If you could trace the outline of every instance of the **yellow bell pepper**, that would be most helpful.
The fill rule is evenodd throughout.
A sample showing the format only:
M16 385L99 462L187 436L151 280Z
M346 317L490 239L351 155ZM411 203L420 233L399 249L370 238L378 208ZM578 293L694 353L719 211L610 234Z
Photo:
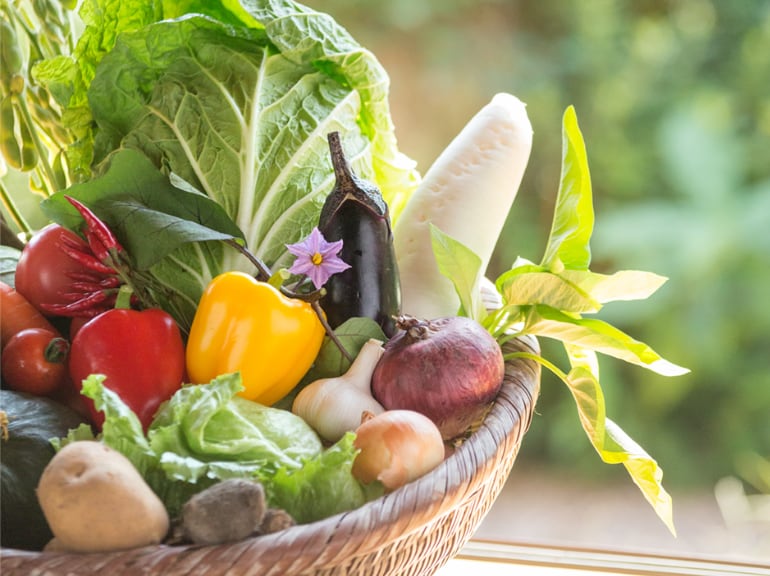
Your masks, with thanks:
M186 365L189 379L194 383L205 383L222 374L240 372L244 387L241 396L268 406L285 397L299 382L312 365L320 349L325 331L316 313L309 303L288 297L272 286L241 272L226 272L214 278L203 293L192 324L186 349Z

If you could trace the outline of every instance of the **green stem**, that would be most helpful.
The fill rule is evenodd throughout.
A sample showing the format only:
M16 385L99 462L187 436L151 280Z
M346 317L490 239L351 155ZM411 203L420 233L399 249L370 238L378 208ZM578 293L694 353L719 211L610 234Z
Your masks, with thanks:
M46 189L46 193L49 197L54 190L55 192L57 179L48 160L49 149L43 143L40 138L38 132L35 128L35 124L29 110L23 94L19 94L17 100L18 106L27 125L30 129L29 131L31 135L33 143L38 154L38 161L42 166L45 177L48 181Z
M344 357L351 363L352 363L354 359L341 342L329 324L318 300L311 303L311 304L325 330L326 333L330 339L338 348Z
M0 179L0 197L4 206L15 223L22 233L29 237L33 232L31 227L16 206L7 189L4 182Z
M275 277L269 267L260 259L248 250L245 246L233 239L228 239L223 241L237 250L249 260L257 269L257 274L256 278L261 281L272 284L271 280ZM323 294L323 289L318 289L308 293L300 293L289 289L284 286L277 286L281 293L288 297L311 303L317 302Z
M114 308L119 309L131 309L131 297L133 293L133 289L129 285L125 284L119 288Z
M539 363L553 373L563 381L568 382L568 375L565 373L553 363L541 356L537 354L521 351L523 352L514 352L503 355L506 361L517 358L527 359L535 361Z
M288 297L308 302L312 307L324 328L327 335L338 348L345 358L352 363L353 358L338 338L329 324L319 302L324 292L323 288L307 293L299 293L291 290L283 286L277 286L281 293ZM275 278L269 267L260 259L250 252L246 246L238 242L234 239L229 239L224 242L235 248L242 254L256 267L258 272L257 279L266 282L271 283Z

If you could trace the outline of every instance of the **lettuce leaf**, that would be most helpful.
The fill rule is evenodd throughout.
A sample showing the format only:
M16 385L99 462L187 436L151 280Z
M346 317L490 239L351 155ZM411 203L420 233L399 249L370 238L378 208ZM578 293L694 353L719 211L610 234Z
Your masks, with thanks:
M376 488L366 488L351 475L352 465L356 452L350 437L325 450L315 432L300 418L288 411L263 406L237 396L243 385L238 374L222 375L208 384L183 386L169 401L162 405L145 435L137 417L114 392L104 386L104 375L92 375L83 382L83 394L93 400L97 409L104 412L105 418L100 440L127 457L162 500L173 517L191 496L221 480L232 478L249 478L259 480L265 485L269 505L283 508L298 521L309 521L354 508L379 495ZM58 447L83 437L74 430L71 435L53 444Z
M284 469L263 481L268 499L277 507L296 511L294 519L299 523L316 521L344 511L352 510L383 494L385 488L377 481L368 486L357 481L351 471L354 458L358 451L354 447L355 434L349 431L342 439L299 469L295 470Z

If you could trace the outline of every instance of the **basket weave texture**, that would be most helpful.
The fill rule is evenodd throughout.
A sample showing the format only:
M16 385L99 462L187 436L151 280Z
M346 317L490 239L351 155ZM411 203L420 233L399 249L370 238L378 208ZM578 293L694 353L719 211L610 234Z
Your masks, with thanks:
M504 382L497 400L479 428L438 467L419 479L358 509L309 524L292 527L283 531L230 544L211 546L156 546L111 553L82 554L29 552L4 548L0 552L0 572L4 576L105 574L113 576L165 575L246 576L313 575L420 576L433 574L450 560L471 537L499 494L513 465L524 435L529 426L539 390L540 370L536 362L519 358L507 361ZM504 345L504 352L538 350L535 339L516 339Z

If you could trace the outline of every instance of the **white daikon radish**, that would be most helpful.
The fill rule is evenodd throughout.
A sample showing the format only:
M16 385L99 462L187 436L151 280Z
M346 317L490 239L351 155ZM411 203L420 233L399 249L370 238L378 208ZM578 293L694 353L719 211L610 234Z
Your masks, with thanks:
M460 302L451 281L439 272L432 250L430 223L468 247L481 258L483 273L486 269L520 185L531 151L533 131L523 102L511 94L499 93L473 117L431 166L396 222L394 230L394 243L401 284L403 312L416 317L430 319L458 314Z

